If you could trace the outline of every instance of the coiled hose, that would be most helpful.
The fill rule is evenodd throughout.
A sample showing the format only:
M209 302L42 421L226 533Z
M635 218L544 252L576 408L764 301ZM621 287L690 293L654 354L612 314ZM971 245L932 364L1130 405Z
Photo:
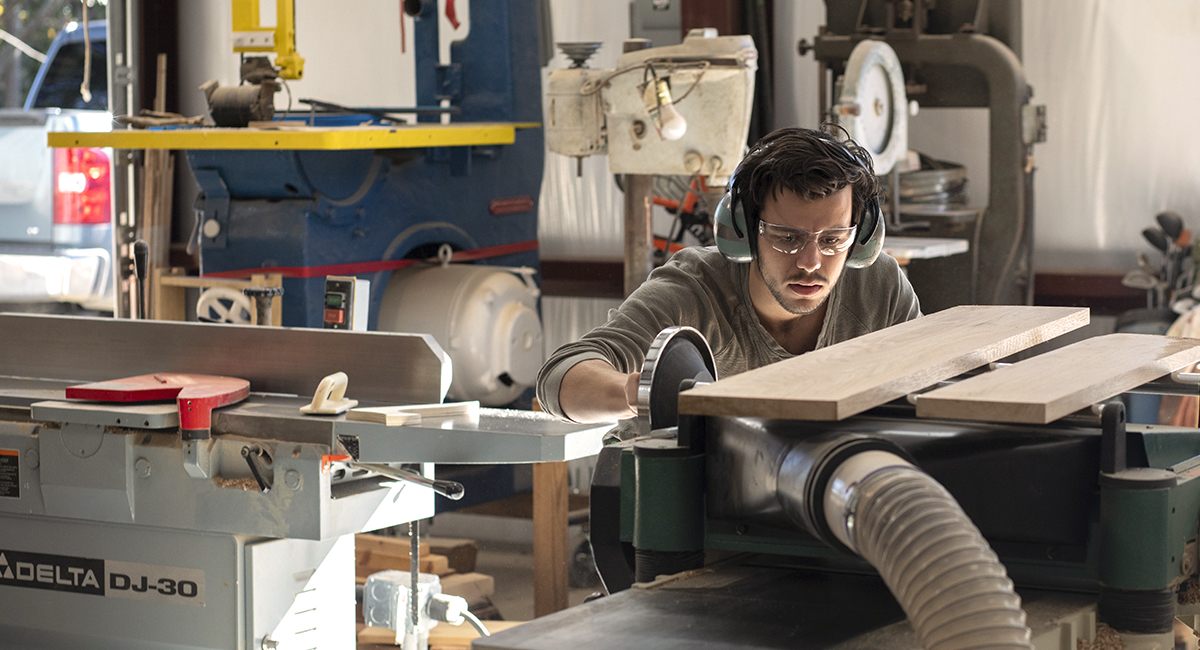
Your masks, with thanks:
M953 497L938 482L919 470L908 466L887 466L872 473L856 484L845 522L853 550L875 566L909 618L923 647L927 650L1031 649L1030 633L1020 601L1001 562Z

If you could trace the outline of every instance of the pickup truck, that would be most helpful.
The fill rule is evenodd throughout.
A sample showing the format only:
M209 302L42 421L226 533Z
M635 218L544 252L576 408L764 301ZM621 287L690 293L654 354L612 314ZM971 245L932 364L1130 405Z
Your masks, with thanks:
M52 131L111 131L112 117L108 110L106 47L107 22L95 21L88 28L91 43L90 102L83 99L80 88L84 69L84 29L72 24L56 36L36 76L23 109L0 109L0 310L68 312L82 310L111 312L115 307L114 295L111 149L49 149L46 134Z

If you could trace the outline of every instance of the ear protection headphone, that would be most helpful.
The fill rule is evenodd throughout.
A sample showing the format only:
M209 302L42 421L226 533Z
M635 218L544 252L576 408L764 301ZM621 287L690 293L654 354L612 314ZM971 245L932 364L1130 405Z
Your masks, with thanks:
M726 193L719 203L714 215L714 230L718 248L731 262L748 262L753 259L743 199L749 190L749 179L753 172L775 145L775 139L759 142L744 158L730 179ZM856 221L858 227L845 264L851 268L864 268L871 265L881 252L884 240L884 227L879 205L879 198L876 194L865 202L862 213ZM825 148L848 160L868 173L873 173L871 169L847 150L844 145L823 134L817 133L815 137L831 144Z

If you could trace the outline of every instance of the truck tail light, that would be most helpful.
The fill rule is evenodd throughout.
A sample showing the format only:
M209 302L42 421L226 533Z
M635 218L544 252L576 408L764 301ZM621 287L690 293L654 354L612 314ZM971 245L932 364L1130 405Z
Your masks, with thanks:
M110 158L103 148L61 148L54 151L54 224L108 224L111 218Z

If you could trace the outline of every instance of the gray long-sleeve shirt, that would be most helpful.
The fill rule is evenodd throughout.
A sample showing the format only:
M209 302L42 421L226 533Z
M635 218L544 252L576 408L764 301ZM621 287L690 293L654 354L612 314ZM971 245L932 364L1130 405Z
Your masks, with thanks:
M713 351L719 379L795 356L780 346L760 323L750 297L748 285L749 264L729 262L715 247L681 249L616 309L610 311L608 322L585 335L581 340L559 347L542 367L537 380L537 397L544 411L566 420L558 399L563 376L572 366L587 359L604 359L621 373L640 372L646 352L657 333L668 326L683 325L694 327L704 335ZM845 268L829 297L829 306L816 344L818 349L920 316L918 300L908 280L894 259L882 253L873 265L862 269Z

